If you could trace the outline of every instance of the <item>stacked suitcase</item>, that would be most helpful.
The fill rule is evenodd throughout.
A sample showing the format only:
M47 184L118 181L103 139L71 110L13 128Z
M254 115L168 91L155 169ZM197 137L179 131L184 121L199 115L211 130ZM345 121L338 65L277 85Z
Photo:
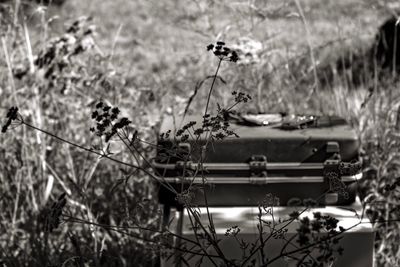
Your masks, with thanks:
M339 207L343 206L361 212L361 207L357 201L357 185L362 176L358 153L359 147L359 140L353 129L341 118L333 116L285 116L278 114L263 114L226 117L222 125L227 125L237 135L218 140L210 140L208 131L198 135L189 134L184 141L175 138L174 133L159 139L158 146L158 156L153 163L161 182L170 184L179 195L190 194L190 205L200 209L206 205L214 211L213 217L216 225L221 225L220 234L224 234L223 227L228 228L233 225L247 225L251 219L255 228L256 209L262 202L266 195L271 194L279 200L278 206L282 218L294 209L305 205L314 206L307 211L317 210L322 212L328 210L345 224L354 218L354 213L348 218ZM183 212L184 201L178 196L162 186L159 191L159 202L164 205L164 221L165 227L173 216L171 211L177 211L177 233L190 236L187 213ZM371 256L366 256L364 251L362 265L354 265L357 259L350 266L372 266L373 233L370 227L365 228L366 223L363 227L356 227L345 233L347 246L356 239L348 237L357 233L369 249ZM181 125L189 125L193 130L205 123L202 117L188 116ZM160 130L163 134L169 130L176 131L177 118L165 118ZM251 239L256 236L255 231L245 226L241 234ZM239 216L235 217L235 209L242 209L244 215L254 214L253 218ZM228 254L233 251L229 244L226 248ZM297 231L293 228L288 230L288 235ZM344 257L342 264L349 261ZM219 218L216 214L226 214ZM271 243L268 251L273 251ZM234 218L241 219L233 223Z

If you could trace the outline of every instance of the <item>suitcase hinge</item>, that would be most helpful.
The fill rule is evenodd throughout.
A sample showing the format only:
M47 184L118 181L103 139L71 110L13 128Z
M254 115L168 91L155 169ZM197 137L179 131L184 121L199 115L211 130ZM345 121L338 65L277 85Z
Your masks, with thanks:
M267 160L266 156L262 155L255 155L253 156L252 156L249 163L250 175L252 177L267 177Z

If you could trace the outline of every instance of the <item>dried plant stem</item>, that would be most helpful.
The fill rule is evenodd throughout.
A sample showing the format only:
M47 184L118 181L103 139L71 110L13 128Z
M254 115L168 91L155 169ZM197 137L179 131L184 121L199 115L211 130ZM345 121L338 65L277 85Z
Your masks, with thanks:
M212 217L209 211L209 208L207 196L205 189L206 187L205 183L205 179L203 171L203 165L204 159L203 155L206 154L202 152L201 155L200 164L202 179L203 188L205 205L206 207L207 215L209 223L209 227L210 227L213 240L214 241L216 240L216 237L215 230ZM220 58L213 79L209 92L208 96L205 110L204 114L204 118L206 117L212 92L216 81L221 64L223 60L224 59ZM209 144L211 140L212 134L210 133L211 134L207 136L207 140L206 143L202 148L203 150L207 149L208 145ZM212 242L215 243L215 249L217 250L218 254L221 254L224 260L225 261L226 261L225 257L224 257L222 252L218 246L217 242L216 242ZM200 223L199 218L195 217L194 217L198 223ZM204 231L208 236L209 234L203 226Z
M25 40L27 53L27 57L29 62L29 72L32 73L34 72L34 67L32 49L28 29L26 24L24 21L23 26ZM41 138L39 131L37 134L37 142L41 147L39 155L39 158L42 164L42 176L46 178L46 147L47 147L45 138ZM38 87L34 86L34 96L33 105L37 108L34 108L36 117L37 124L41 129L43 125L42 110L40 104L39 94ZM14 81L11 61L8 52L5 40L6 39L2 38L4 53L5 53L10 79L12 86L13 90L14 100L19 106L16 91L16 87ZM33 203L36 203L34 196L33 190L31 190ZM19 2L17 0L18 4L19 6ZM33 206L36 207L36 205ZM37 208L34 209L37 210Z
M158 177L164 182L165 186L170 188L171 192L175 192L176 193L175 189L165 180L164 176L160 175L157 171L157 170L149 160L138 151L138 149L133 145L128 144L121 134L119 133L117 133L117 134L119 138L128 149L133 156L136 160L139 166L140 163L136 156L135 157L135 152L141 157L143 161L155 171L157 176ZM133 147L133 151L132 149Z
M67 186L58 174L50 165L46 160L45 162L46 166L50 169L49 170L54 177L59 183L65 192L70 196L72 193L72 192Z
M193 228L194 235L196 239L196 241L200 244L201 244L197 233L197 227L195 227L195 224L189 212L188 216L191 224ZM215 262L211 257L207 256L213 265L216 266L218 266ZM201 248L204 252L207 255L209 254L202 245Z
M259 207L258 222L258 228L260 244L260 249L261 263L264 264L265 264L265 259L266 259L264 251L265 243L263 236L264 231L263 230L262 212L261 207Z
M187 208L188 211L193 217L203 231L205 235L206 235L208 240L216 251L220 258L221 259L229 266L231 265L230 261L226 259L225 255L223 253L218 244L215 240L210 234L201 222L200 218L197 215L191 208Z
M21 1L22 0L15 0L14 11L14 20L13 22L15 27L17 25L18 21L18 15L20 7Z
M46 10L44 9L40 11L41 17L41 24L43 27L42 37L42 41L43 47L45 47L47 39L48 39L48 25L46 15Z
M311 37L309 26L305 17L303 10L299 1L300 0L294 0L304 26L306 33L306 38L309 49L310 56L313 67L314 83L314 87L310 94L309 93L308 100L311 96L315 92L319 93L319 84L317 72L317 66L314 54L314 52L310 37Z
M208 96L205 110L204 115L206 115L208 110L210 100L211 96L214 86L219 70L222 62L222 59L219 59L218 65L215 73L213 79L209 92Z
M31 43L29 33L28 28L25 21L24 21L23 25L25 38L26 44L27 53L27 57L29 62L29 72L32 73L35 71L34 59L33 56Z
M100 157L99 159L98 157L88 170L89 171L85 172L84 181L84 189L86 190L95 172L100 161Z
M158 230L140 226L123 226L102 224L82 219L63 214L63 218L64 217L68 218L67 223L74 223L90 225L104 229L111 230L115 232L134 237L134 238L142 240L151 243L156 243L157 241L143 237L130 233L126 230L132 229L137 230L147 231L160 234L163 234L163 232ZM179 247L166 244L162 245L171 249L178 250L184 253L201 256L208 257L210 261L214 262L213 258L220 258L220 255L214 255L208 252L204 249L200 243L176 234L172 232L168 231L168 234L181 239L198 247L203 250L204 253L196 252L192 250L184 249Z
M78 223L95 226L100 228L113 230L118 229L123 229L127 230L129 229L136 230L140 230L163 234L163 232L159 230L141 226L123 226L104 224L89 221L75 217L65 214L63 214L63 217L68 218L68 223ZM172 232L168 231L167 230L168 234L169 234L175 237L180 238L185 241L195 245L199 244L192 240L176 234ZM219 256L214 256L217 257Z
M111 52L109 58L109 67L111 67L111 62L115 52L115 49L118 39L120 36L123 26L123 24L121 23L118 28L114 37L114 39L112 43Z
M21 191L21 184L22 178L21 173L19 170L16 175L16 184L17 190L15 199L13 212L12 217L12 223L11 221L12 228L11 232L10 243L13 243L14 241L14 236L16 228L16 222L19 204L20 197Z
M1 38L3 49L3 50L6 61L9 76L9 80L11 85L12 93L12 95L14 99L13 101L15 102L17 106L19 106L19 102L17 94L16 86L14 81L12 69L12 66L10 58L7 47L6 41L4 37Z

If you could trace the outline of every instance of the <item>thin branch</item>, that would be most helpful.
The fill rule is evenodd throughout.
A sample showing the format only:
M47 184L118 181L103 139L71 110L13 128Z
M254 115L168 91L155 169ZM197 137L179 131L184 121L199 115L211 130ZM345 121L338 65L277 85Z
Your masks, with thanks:
M76 147L80 149L97 155L101 157L106 158L119 164L133 168L137 169L142 171L158 182L167 189L173 193L178 193L174 190L173 190L163 183L155 176L150 172L144 168L113 158L103 153L98 152L94 150L72 142L49 132L27 123L23 120L20 120L22 124L27 126L28 127L46 134L47 135L62 142L66 143L72 146Z
M210 100L211 96L214 86L217 76L219 70L222 62L222 59L220 59L218 63L218 65L212 82L209 92L206 105L205 111L204 115L208 114L207 113Z

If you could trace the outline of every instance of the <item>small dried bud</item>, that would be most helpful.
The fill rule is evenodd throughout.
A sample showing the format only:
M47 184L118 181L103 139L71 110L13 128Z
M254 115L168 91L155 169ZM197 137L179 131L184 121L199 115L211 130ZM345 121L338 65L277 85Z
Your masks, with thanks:
M6 116L7 120L8 119L4 126L3 124L2 131L2 133L5 133L10 125L11 125L12 121L17 120L18 118L18 108L16 107L11 107L8 112Z

